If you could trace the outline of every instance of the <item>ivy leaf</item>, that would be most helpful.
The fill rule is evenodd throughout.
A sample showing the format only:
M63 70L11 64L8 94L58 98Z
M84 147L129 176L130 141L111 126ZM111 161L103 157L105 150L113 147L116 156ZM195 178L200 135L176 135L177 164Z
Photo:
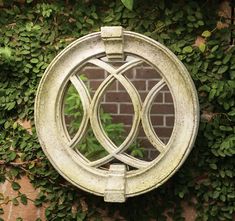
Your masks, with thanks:
M182 191L180 192L179 193L179 197L182 199L184 197L185 193Z
M193 50L194 49L190 46L187 46L183 48L183 53L191 53Z
M134 9L133 8L133 2L134 4L133 0L121 0L124 5L124 6L130 10Z
M215 45L211 50L211 52L215 52L219 47L219 45Z
M20 198L21 202L23 205L27 205L27 198L25 194L21 194Z
M222 62L224 63L222 64L227 64L230 60L232 56L231 54L227 54L224 58Z
M14 190L18 190L22 187L19 185L20 184L14 181L13 183L12 181L12 189Z
M8 156L8 160L11 161L12 161L16 158L17 154L13 151L11 151Z
M227 114L230 116L235 116L235 109L231 111Z
M214 98L216 93L216 89L212 89L209 94L209 98L208 96L209 101L210 101Z
M201 43L199 46L199 50L203 53L204 52L206 48L206 44L205 43Z
M78 212L76 219L76 221L83 221L85 219L86 215L86 214L82 212Z
M2 48L4 47L0 47L0 55L1 55L6 59L10 59L12 53L10 48L8 47L6 47Z
M26 24L26 29L29 33L30 32L33 26L33 24L34 23L30 22Z
M15 206L19 205L19 200L18 202L17 198L13 198L12 201L13 205Z
M220 130L225 131L232 131L233 130L232 127L228 126L220 126L220 128L219 126Z
M17 103L14 102L12 102L8 104L8 108L6 109L11 110L16 106L14 105Z
M13 127L13 129L16 129L18 125L18 123L16 122L14 122Z
M10 122L8 121L7 120L4 124L4 128L7 129L11 126Z
M88 18L86 21L87 23L93 26L94 25L94 21L93 20Z
M231 88L235 88L235 81L230 81L229 79L228 84Z
M33 58L29 61L32 63L38 63L39 60L37 58Z
M217 191L215 191L212 196L215 200L216 199L219 197L220 193Z
M226 170L225 173L227 176L232 178L233 176L233 172L230 170Z
M223 66L219 68L218 73L221 74L222 74L228 70L228 66Z
M209 165L211 169L212 168L214 170L218 169L217 168L217 165L213 163Z
M203 32L202 35L203 37L207 38L211 36L211 32L207 30Z

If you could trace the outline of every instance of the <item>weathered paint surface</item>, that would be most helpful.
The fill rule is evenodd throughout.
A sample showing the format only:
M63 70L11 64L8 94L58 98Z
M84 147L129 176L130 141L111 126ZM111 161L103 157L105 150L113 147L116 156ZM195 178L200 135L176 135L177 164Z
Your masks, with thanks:
M38 89L35 105L35 111L36 127L39 139L45 153L58 172L69 181L80 188L97 195L104 196L106 201L123 202L126 198L144 193L161 185L174 174L184 161L192 148L197 132L199 120L199 108L197 94L189 74L184 66L171 51L159 43L149 38L139 34L127 31L123 31L121 27L103 27L101 32L88 35L72 43L54 59L45 72ZM102 97L111 83L115 80L119 81L130 96L134 110L134 117L132 127L127 137L120 146L116 146L108 137L104 131L99 118L99 109ZM155 97L166 84L172 94L175 111L175 125L170 139L167 144L162 143L153 129L150 119L150 111ZM68 82L72 83L80 95L83 106L84 113L80 128L75 136L71 139L65 126L63 111L63 99L66 86ZM138 92L131 82L124 76L124 72L140 64L144 61L156 69L163 79L152 88L143 103ZM103 158L91 162L78 152L74 152L73 148L85 136L89 121L97 139L107 151L109 155ZM138 128L141 123L145 133L150 142L160 153L156 159L150 162L137 159L125 153L138 134ZM110 75L100 84L92 99L88 90L76 73L86 64L92 64L106 70ZM127 55L131 55L136 58L127 62L118 68L113 67L108 63L98 58L105 56L112 60L122 60ZM136 170L125 171L111 164L109 171L100 168L103 164L112 163L112 159L117 159L125 165L136 168Z

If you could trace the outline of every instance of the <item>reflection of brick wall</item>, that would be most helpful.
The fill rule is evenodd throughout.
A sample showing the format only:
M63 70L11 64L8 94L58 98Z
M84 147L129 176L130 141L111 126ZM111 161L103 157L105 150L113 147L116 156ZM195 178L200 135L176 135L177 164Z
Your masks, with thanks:
M130 129L132 124L133 112L133 108L131 100L129 96L124 88L119 82L115 81L108 89L108 90L104 96L102 107L105 112L111 113L114 122L124 123L127 134ZM170 93L168 87L164 87L160 92L156 98L151 110L151 118L153 126L155 131L162 141L166 143L168 141L171 134L174 121L174 108L172 98ZM125 74L131 81L138 91L143 102L151 87L152 88L160 79L161 81L161 76L152 68L148 66L141 66L134 69L128 70ZM93 92L99 87L104 78L108 76L107 72L97 67L86 67L82 72L87 76L88 80L88 84ZM140 129L139 133L138 138L144 146L148 149L147 153L149 158L151 158L155 150L146 140L144 132Z

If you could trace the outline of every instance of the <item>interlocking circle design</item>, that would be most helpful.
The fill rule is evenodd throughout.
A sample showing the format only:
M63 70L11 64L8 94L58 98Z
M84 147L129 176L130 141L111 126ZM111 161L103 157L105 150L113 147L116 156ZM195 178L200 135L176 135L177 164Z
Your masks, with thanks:
M124 64L118 69L98 58L104 57L107 52L100 32L88 35L72 43L57 56L48 67L39 85L35 105L35 119L38 136L44 151L51 162L61 175L75 185L89 192L103 196L109 177L109 171L99 168L115 159L126 165L136 168L136 170L127 171L125 175L125 196L129 197L143 193L159 186L172 176L184 161L188 155L193 145L197 133L199 117L199 109L196 91L189 74L183 65L172 52L156 41L136 33L123 31L123 55L130 55L136 58ZM99 115L100 105L103 97L108 88L115 81L120 82L131 98L134 111L133 123L129 134L120 146L116 146L103 129ZM172 94L175 111L175 125L169 142L165 145L158 137L153 128L150 118L150 111L155 98L161 89L167 85ZM81 98L84 113L80 128L72 139L66 129L63 111L63 99L69 82L75 87ZM151 89L142 103L139 93L131 82L123 73L141 64L146 62L159 72L163 79ZM138 128L141 123L147 137L151 143L160 153L156 159L150 162L134 158L125 152L137 137ZM86 134L89 125L91 126L95 136L108 153L105 157L91 162L79 152L74 151L74 147L81 141ZM92 64L105 70L109 74L98 88L92 99L86 86L77 74L86 64Z
M99 59L92 59L87 62L104 69L110 74L102 83L97 90L92 100L92 102L86 87L76 74L71 76L70 80L79 93L83 90L81 98L84 108L83 108L85 115L82 122L82 126L71 141L69 135L68 138L71 147L76 146L82 139L87 129L89 120L90 119L92 129L97 139L100 143L107 151L109 155L94 162L90 162L86 160L87 165L96 167L107 163L115 158L126 164L136 168L142 168L147 166L151 163L137 159L123 152L131 145L137 136L140 119L142 122L144 131L151 138L150 141L153 145L160 153L167 149L165 144L161 141L155 133L149 118L151 106L159 90L167 84L162 80L151 90L143 105L142 104L140 96L138 92L129 79L122 75L127 70L143 63L144 60L136 59L127 63L116 69ZM134 108L134 114L133 124L129 134L123 143L118 147L111 141L103 129L99 117L99 112L101 99L108 87L112 84L114 80L118 80L124 87L131 98ZM87 114L90 109L90 116ZM141 112L143 113L141 117Z

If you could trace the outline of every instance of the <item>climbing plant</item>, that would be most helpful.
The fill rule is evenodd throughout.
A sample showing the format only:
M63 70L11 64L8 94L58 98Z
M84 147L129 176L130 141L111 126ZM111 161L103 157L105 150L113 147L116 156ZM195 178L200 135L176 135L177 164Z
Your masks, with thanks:
M40 190L37 198L34 202L36 206L47 206L45 213L47 220L103 220L103 211L107 211L109 218L118 213L126 220L166 220L167 215L176 221L184 220L182 212L182 202L187 202L196 208L197 220L204 221L233 220L235 209L235 192L234 181L235 167L234 163L235 145L235 73L234 18L230 19L227 13L220 12L219 1L169 1L165 0L151 1L135 1L135 6L133 10L129 10L119 1L36 1L28 0L26 1L0 1L0 151L0 182L7 180L11 183L13 189L18 193L18 197L12 199L0 194L0 205L11 201L16 205L20 203L27 204L29 199L25 194L21 193L21 187L17 181L22 175L27 175L34 187ZM77 189L67 182L56 172L48 161L41 149L35 131L33 119L35 92L43 73L50 62L61 50L74 40L91 32L98 31L100 27L105 25L122 25L124 28L144 34L162 43L172 50L186 66L192 76L198 92L201 111L201 119L199 133L193 150L188 159L178 173L162 186L155 190L142 196L130 199L124 204L105 204L101 198L89 195ZM31 122L31 128L25 130L19 123L26 119ZM0 213L5 213L1 207Z

